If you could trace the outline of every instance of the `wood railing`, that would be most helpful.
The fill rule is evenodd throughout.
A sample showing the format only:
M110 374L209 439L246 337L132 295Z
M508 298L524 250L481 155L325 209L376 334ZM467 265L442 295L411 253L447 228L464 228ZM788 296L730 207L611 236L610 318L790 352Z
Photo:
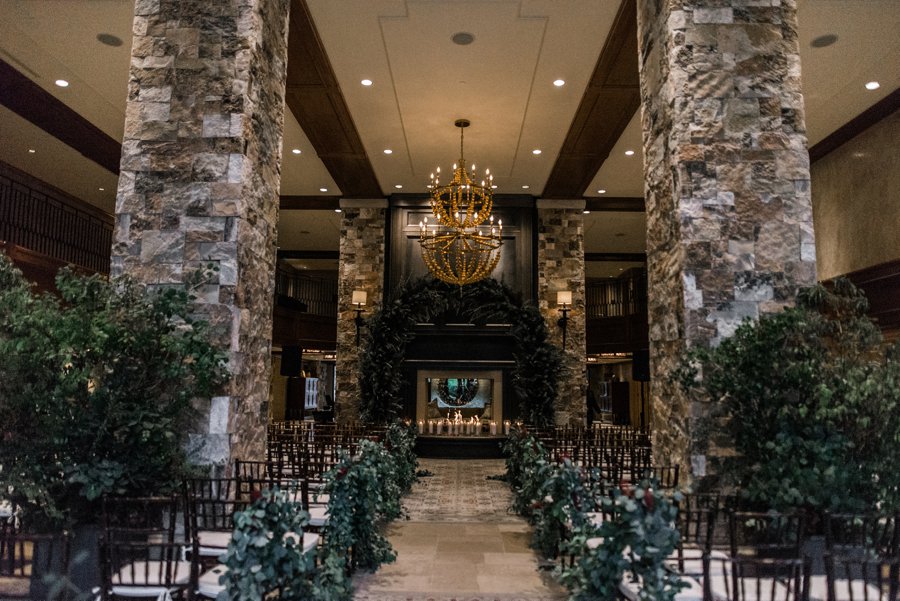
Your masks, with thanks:
M596 280L588 281L586 285L586 315L588 319L612 317L622 317L646 313L647 301L647 287L646 272L642 270L635 270L630 277L624 277L606 280Z
M294 272L293 270L279 266L276 275L276 297L288 298L300 304L305 312L319 316L337 318L337 280L332 278L316 277Z
M102 211L47 185L4 163L0 163L0 240L35 252L67 264L73 264L93 272L108 273L109 269L113 227L112 217Z

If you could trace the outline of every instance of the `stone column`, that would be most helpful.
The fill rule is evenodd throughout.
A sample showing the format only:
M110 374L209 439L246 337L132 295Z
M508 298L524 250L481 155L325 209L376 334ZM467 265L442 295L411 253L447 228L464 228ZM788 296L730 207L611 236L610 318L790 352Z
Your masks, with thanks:
M567 290L572 292L572 307L569 311L563 369L559 382L559 390L555 408L557 424L583 425L586 414L587 375L586 370L584 234L583 222L584 200L561 200L539 199L537 203L538 231L537 263L538 267L538 303L555 344L562 347L562 332L557 322L561 316L557 306L557 291Z
M210 321L221 345L228 351L231 377L221 396L198 404L203 418L190 437L190 454L193 462L228 467L232 458L258 459L264 457L269 384L275 254L286 65L286 41L289 0L240 0L218 3L195 0L136 0L133 41L111 269L113 275L127 273L152 286L164 287L185 284L211 263L219 269L198 291L196 312Z
M654 446L655 461L690 466L694 478L714 473L720 456L728 453L732 443L714 432L705 437L696 426L696 420L708 414L708 403L684 396L667 378L689 347L714 344L733 333L742 320L778 311L794 302L798 288L816 283L815 256L809 182L809 163L801 89L795 0L648 0L638 3L643 144L648 230L647 245Z
M363 290L368 294L363 318L369 317L379 309L383 301L384 289L386 218L388 202L384 199L362 200L342 199L340 204L343 211L339 255L337 346L335 406L337 420L344 424L358 419L359 379L359 349L356 344L355 307L351 301L353 290Z

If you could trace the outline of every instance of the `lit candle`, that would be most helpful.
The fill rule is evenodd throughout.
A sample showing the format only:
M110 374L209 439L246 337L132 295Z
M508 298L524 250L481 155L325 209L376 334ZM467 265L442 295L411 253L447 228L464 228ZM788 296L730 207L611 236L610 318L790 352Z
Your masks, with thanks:
M434 420L428 420L428 424L429 434L433 436L435 428L435 424Z
M472 418L476 420L474 424L474 432L476 436L480 435L481 431L481 423L479 419L475 418Z
M508 436L510 433L511 426L511 422L509 420L505 420L504 423L504 435Z
M419 420L418 423L418 431L419 435L424 434L425 429L425 425L424 420Z
M492 421L490 423L490 433L493 437L497 435L497 426L496 422Z

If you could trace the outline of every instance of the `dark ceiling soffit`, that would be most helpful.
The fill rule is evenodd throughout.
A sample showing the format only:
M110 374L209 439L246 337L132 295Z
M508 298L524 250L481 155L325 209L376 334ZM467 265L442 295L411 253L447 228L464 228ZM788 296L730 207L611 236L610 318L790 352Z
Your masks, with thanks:
M277 257L279 260L286 259L300 259L333 260L339 260L339 251L307 250L283 250L279 249L277 252Z
M121 155L121 144L7 63L0 59L0 103L30 122L74 149L86 157L114 174L118 174Z
M582 196L611 151L640 105L639 75L637 37L636 0L623 0L571 125L543 192L543 198L577 198Z
M354 124L315 26L305 0L291 0L286 91L286 103L342 193L342 198L380 198L384 196Z
M647 258L645 253L585 253L585 262L646 262Z
M340 197L336 196L308 195L282 195L280 198L280 210L334 210L339 209Z
M811 162L815 162L875 124L900 109L900 87L847 123L810 148L809 153Z
M591 197L586 199L586 204L585 209L590 211L603 212L645 212L645 201L643 197Z

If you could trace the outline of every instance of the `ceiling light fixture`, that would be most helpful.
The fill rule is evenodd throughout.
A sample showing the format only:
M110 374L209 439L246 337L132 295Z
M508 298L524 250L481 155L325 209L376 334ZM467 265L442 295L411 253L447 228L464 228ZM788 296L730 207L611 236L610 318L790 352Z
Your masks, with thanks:
M484 172L484 178L479 185L475 180L476 169L473 163L470 174L465 165L464 150L464 131L471 123L465 119L459 119L454 124L460 131L460 161L453 165L453 175L449 183L441 186L439 166L431 176L431 209L437 223L429 224L427 217L420 224L420 244L424 261L430 272L439 280L460 286L472 283L490 276L500 259L500 249L502 245L502 219L494 226L494 217L491 213L493 201L492 186L493 177L488 168Z
M880 83L877 81L870 81L865 84L866 89L871 91L880 88Z
M53 83L59 87L60 87L64 88L69 86L69 82L67 80L63 79L58 79Z
M362 79L360 83L364 86L371 86L373 85L373 81L369 79Z
M583 214L590 214L591 211L587 209L585 209L584 211L583 209Z
M627 150L623 153L627 156L633 156L635 153L635 151L631 150Z
M533 151L532 149L532 154L535 155L539 155L543 152L539 149L534 149Z
M838 36L830 33L818 36L811 41L810 45L815 48L823 48L829 46L833 44L838 40Z
M606 190L604 189L599 189L598 192L600 194L605 194L606 192Z
M120 47L123 43L122 39L112 34L108 33L100 33L95 37L98 41L105 45L113 47Z
M531 187L528 185L522 185L522 189L528 189Z
M29 148L27 152L31 154L37 153L36 152L36 150L34 149Z
M105 188L101 187L99 187L98 190L101 191L105 191Z
M391 155L393 152L393 150L388 148L389 149L384 149L383 152L386 155Z
M468 45L472 43L475 38L473 34L466 32L457 32L451 36L451 39L454 44L461 45Z
M328 190L328 189L324 187L320 187L319 191L322 192L327 192Z
M342 209L338 208L337 207L334 211L337 213L341 213L342 211Z
M302 150L298 148L294 148L291 152L296 155L297 155L301 154Z
M553 83L553 85L557 87L561 87L565 85L565 81L562 79L556 79Z
M397 189L401 189L404 187L400 184L396 184L394 187Z

